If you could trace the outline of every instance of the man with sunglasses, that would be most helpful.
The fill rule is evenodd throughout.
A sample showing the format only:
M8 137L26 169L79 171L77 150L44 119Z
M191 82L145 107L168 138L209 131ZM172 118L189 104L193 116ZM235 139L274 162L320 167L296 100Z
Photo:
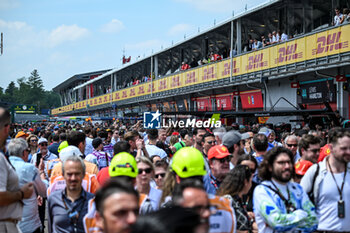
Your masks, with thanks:
M44 170L47 181L49 178L48 166L47 165L49 161L58 159L58 158L55 154L51 153L48 149L48 143L47 139L42 137L42 138L39 139L38 144L39 151L35 154L33 156L31 160L31 163L35 165L37 165L40 160L40 158L42 158L45 165L45 170Z
M298 161L305 160L309 161L313 163L317 163L320 153L320 142L321 142L320 138L313 135L307 134L309 135L304 135L300 140L298 145L299 149L299 154L300 152L301 157Z
M207 193L215 195L221 183L226 176L226 175L230 170L230 155L231 155L226 147L222 145L218 145L211 147L208 153L208 157L209 161L210 171L203 177L204 187Z
M205 161L206 171L208 172L210 170L208 157L208 153L209 149L216 145L216 142L214 134L210 133L211 132L207 132L203 135L202 142L202 149L203 147L202 153Z
M294 160L293 162L295 163L300 159L300 155L297 149L298 149L298 138L294 135L290 135L288 136L287 136L284 142L284 147L292 151L293 156Z

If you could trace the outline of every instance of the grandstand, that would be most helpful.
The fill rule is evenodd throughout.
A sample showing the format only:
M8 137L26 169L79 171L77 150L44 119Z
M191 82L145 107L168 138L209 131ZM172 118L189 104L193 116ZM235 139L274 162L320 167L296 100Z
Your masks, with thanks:
M350 74L350 23L333 26L334 10L335 6L350 7L348 1L340 0L305 0L271 0L219 24L194 36L145 58L118 69L100 71L76 75L53 89L61 95L61 107L52 110L51 114L56 116L73 115L89 115L103 117L117 117L140 116L144 111L159 110L165 114L183 114L198 115L208 112L228 113L226 124L233 120L230 116L243 116L241 112L285 112L304 109L319 110L327 106L334 110L338 109L343 117L349 118L349 104L348 81ZM253 39L262 40L262 36L268 39L268 34L274 31L288 39L251 50ZM257 114L245 117L245 121L256 121ZM271 118L267 121L282 122L284 118ZM182 70L184 64L188 64L191 68ZM296 121L299 117L295 116L287 120ZM208 62L208 56L216 57Z

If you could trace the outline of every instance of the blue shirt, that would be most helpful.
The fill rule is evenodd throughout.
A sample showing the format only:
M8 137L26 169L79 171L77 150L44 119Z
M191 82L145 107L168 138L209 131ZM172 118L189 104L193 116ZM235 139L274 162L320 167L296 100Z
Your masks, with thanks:
M207 193L210 194L216 195L216 192L219 187L221 183L211 174L211 171L209 171L203 178L204 187Z
M24 204L23 209L22 219L19 226L23 233L30 233L34 230L41 226L41 222L39 217L37 201L37 193L43 197L47 196L46 195L46 187L48 186L48 182L45 179L44 183L40 178L39 170L32 164L25 162L22 158L15 156L10 156L9 159L11 163L15 169L19 179L19 185L20 187L29 182L33 182L36 192L34 192L30 198L22 200Z
M81 194L79 198L73 202L68 199L66 195L66 188L60 192L54 192L49 196L48 201L48 215L49 213L48 222L48 227L49 233L53 232L56 233L84 233L83 218L87 213L89 200L95 196L91 193L87 192L82 188ZM69 215L73 215L70 219Z

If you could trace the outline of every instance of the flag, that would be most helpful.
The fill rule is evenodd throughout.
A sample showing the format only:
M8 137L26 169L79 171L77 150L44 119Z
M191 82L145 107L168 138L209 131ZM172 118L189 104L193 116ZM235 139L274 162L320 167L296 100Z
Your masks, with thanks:
M122 64L126 64L126 63L130 62L131 58L131 57L130 55L127 59L124 55L123 57Z

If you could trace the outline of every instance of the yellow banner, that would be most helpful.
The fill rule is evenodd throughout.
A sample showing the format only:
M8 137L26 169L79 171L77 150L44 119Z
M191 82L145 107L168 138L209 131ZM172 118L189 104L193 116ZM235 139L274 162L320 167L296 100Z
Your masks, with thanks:
M311 35L298 39L268 47L260 50L233 58L232 63L232 75L236 76L268 69L318 58L350 51L349 43L350 35L350 24ZM96 97L73 104L51 110L53 115L74 110L86 108L86 103L91 106L95 106L150 94L181 88L183 87L230 77L231 73L231 58L226 60L213 63L186 71L180 72L176 74L134 86L108 94Z

